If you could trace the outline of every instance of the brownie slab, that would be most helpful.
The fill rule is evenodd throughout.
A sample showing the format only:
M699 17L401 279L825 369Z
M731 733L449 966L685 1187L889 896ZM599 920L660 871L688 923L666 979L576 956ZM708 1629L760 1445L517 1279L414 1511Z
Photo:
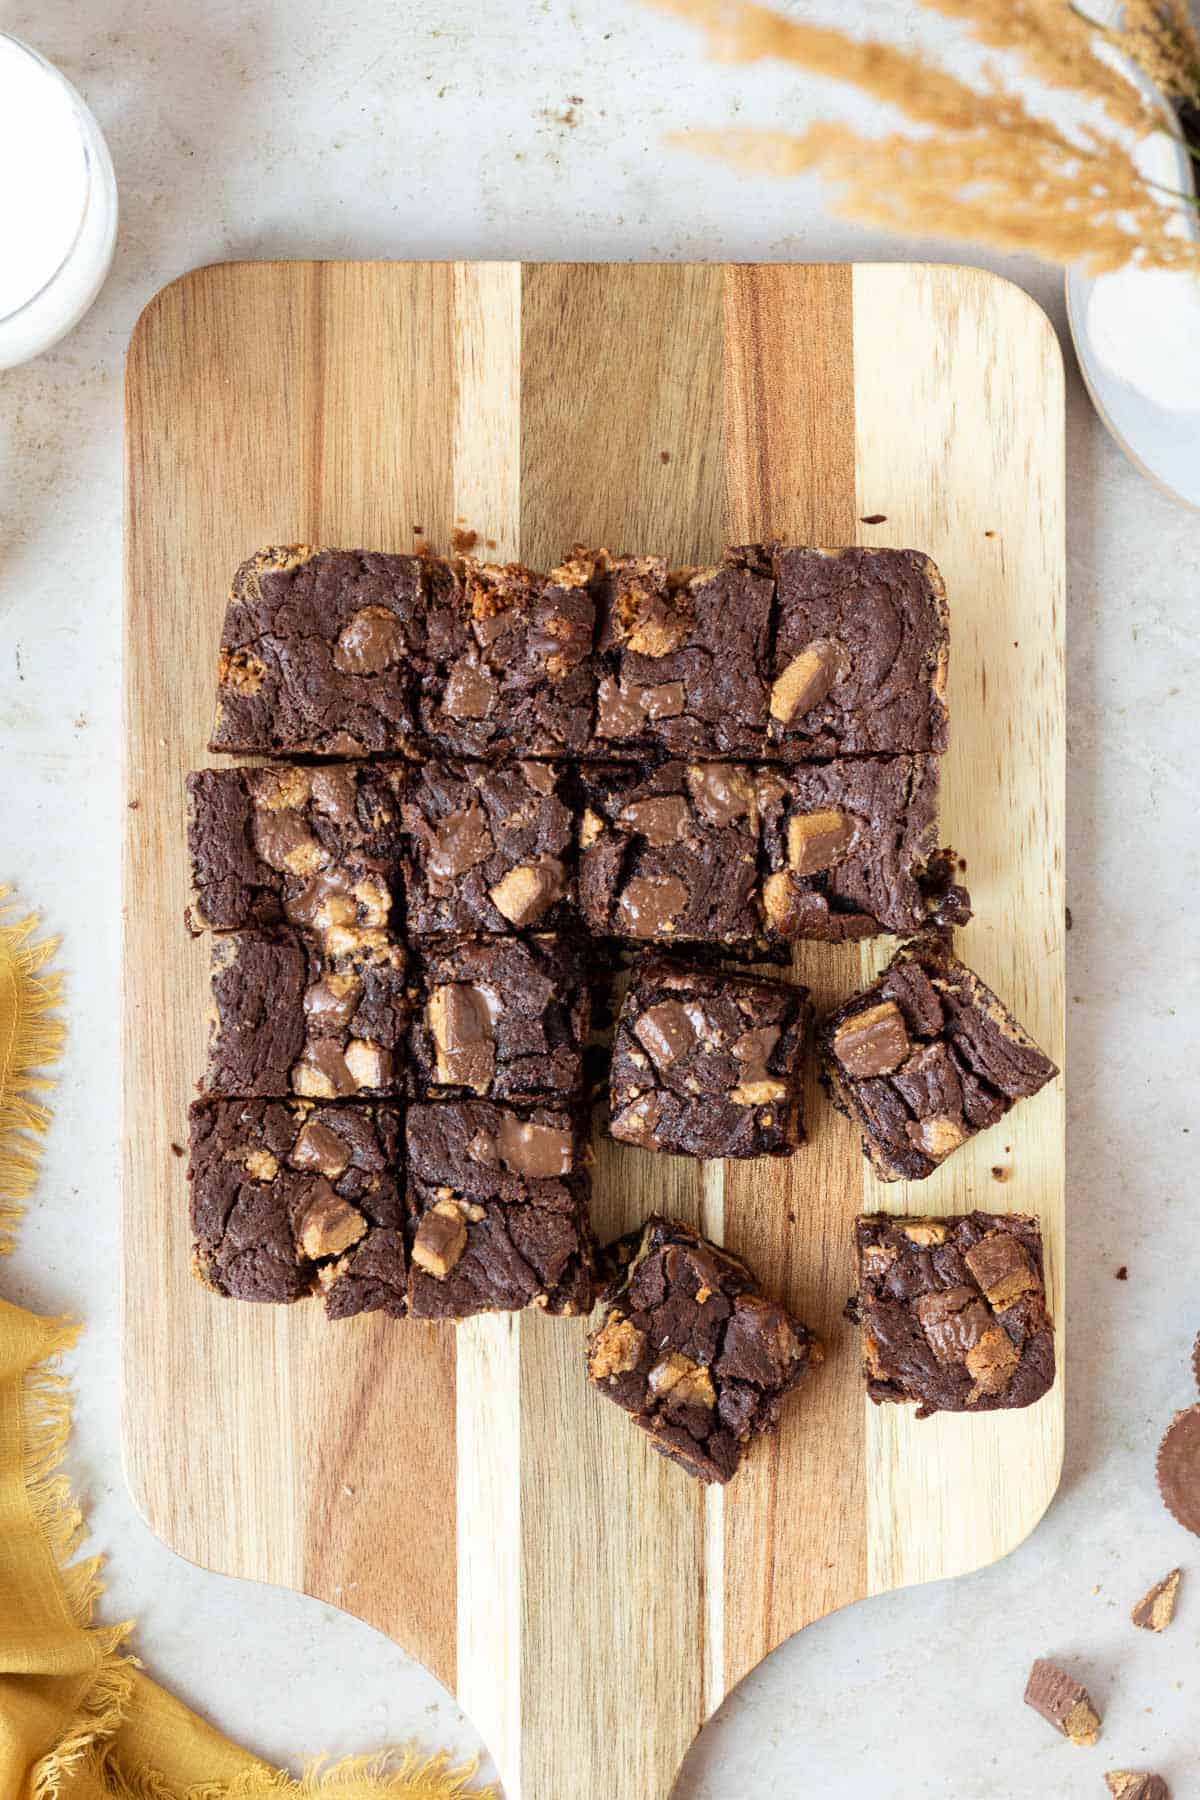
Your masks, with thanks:
M672 571L661 557L598 555L598 663L595 750L598 754L641 757L649 752L689 758L761 755L766 747L773 585L769 567L754 553L732 549L718 566Z
M924 1179L969 1138L998 1122L1018 1100L1035 1094L1059 1072L987 986L958 960L939 931L928 931L901 948L877 982L823 1020L817 1035L827 1084L836 1104L860 1127L864 1150L881 1180Z
M446 570L433 559L376 552L292 546L260 550L237 570L227 606L218 661L218 703L210 750L265 755L309 754L348 757L410 748L415 737L415 678L428 667L427 629Z
M410 778L402 811L407 837L404 872L408 935L415 939L562 930L574 917L574 815L564 795L562 771L552 763L524 760L496 767L452 759L424 763Z
M404 782L404 766L358 764L304 767L296 765L201 770L187 776L188 836L194 895L192 925L223 930L291 923L318 931L336 924L388 926L400 868L400 798Z
M412 1058L417 1091L422 1097L467 1096L513 1101L574 1101L582 1094L584 1049L590 1024L589 996L579 952L565 940L543 937L476 940L426 952L418 959L420 1006L413 1027Z
M397 1095L407 1091L407 1041L412 1009L404 951L383 930L344 927L345 947L333 955L313 936L284 927L271 930L220 933L211 940L212 1004L207 1072L200 1086L206 1097L277 1098L293 1095L325 1100Z
M750 1440L777 1427L783 1398L823 1359L823 1348L811 1332L763 1294L747 1266L681 1223L656 1215L610 1250L620 1272L600 1297L606 1316L588 1344L588 1374L592 1384L629 1413L658 1451L704 1482L726 1483L735 1473Z
M944 923L964 923L970 916L969 899L964 888L951 884L952 852L937 848L938 759L929 755L841 759L756 774L764 859L763 904L769 932L785 940L854 941L885 931L908 934L919 929L933 917Z
M589 1192L588 1153L578 1117L563 1109L543 1107L520 1110L474 1099L413 1105L406 1116L410 1266L409 1309L414 1318L459 1318L538 1305L555 1314L587 1313L593 1298L594 1250L588 1215Z
M584 768L579 774L584 806L580 826L579 895L584 922L593 933L645 941L748 945L762 940L754 779L750 770L731 764L671 761L647 772L610 765Z
M638 967L619 1014L610 1073L610 1130L614 1139L656 1151L706 1158L741 1158L792 1153L805 1139L801 1110L805 1044L811 1012L805 987L685 966L657 957Z
M944 751L949 741L947 704L948 622L944 583L930 558L913 550L849 548L821 549L776 544L765 547L776 585L768 738L772 752L786 760L804 760L839 755Z
M399 1317L404 1309L406 1272L400 1175L401 1121L398 1110L387 1105L325 1106L264 1100L197 1102L190 1108L190 1210L196 1275L222 1296L257 1302L291 1302L321 1290L329 1316L339 1318L377 1309Z
M1054 1331L1046 1309L1041 1232L1037 1220L1025 1215L994 1215L976 1211L964 1217L940 1219L871 1215L857 1220L858 1291L848 1310L862 1328L864 1365L869 1395L875 1401L916 1402L920 1419L940 1411L985 1411L1025 1407L1037 1401L1053 1384L1055 1369Z

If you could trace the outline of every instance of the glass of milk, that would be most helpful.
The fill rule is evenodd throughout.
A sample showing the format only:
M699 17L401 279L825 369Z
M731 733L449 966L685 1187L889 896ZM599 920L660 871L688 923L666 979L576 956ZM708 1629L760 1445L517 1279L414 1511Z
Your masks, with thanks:
M59 72L21 41L0 32L0 368L12 367L38 354L72 329L95 299L111 264L117 225L117 193L111 161L99 128L78 94Z

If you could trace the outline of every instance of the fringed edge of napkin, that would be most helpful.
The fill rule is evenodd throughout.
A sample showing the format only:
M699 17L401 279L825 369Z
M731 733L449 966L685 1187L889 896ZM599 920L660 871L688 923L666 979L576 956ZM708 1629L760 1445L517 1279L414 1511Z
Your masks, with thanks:
M49 1109L36 1097L54 1085L43 1069L61 1056L66 1024L53 1014L62 1000L63 974L46 970L58 947L58 938L35 939L36 916L12 917L16 909L8 888L0 885L0 983L10 987L12 1022L7 1038L0 1040L0 1257L13 1249L15 1228L37 1177L41 1143L50 1119Z

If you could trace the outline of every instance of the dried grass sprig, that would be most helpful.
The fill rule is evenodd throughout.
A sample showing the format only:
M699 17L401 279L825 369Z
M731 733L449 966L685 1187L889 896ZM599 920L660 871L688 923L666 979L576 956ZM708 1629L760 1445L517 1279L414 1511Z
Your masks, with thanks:
M1191 17L1185 0L1124 0L1121 25L1105 31L1105 37L1132 57L1162 92L1174 98L1200 100L1200 33Z

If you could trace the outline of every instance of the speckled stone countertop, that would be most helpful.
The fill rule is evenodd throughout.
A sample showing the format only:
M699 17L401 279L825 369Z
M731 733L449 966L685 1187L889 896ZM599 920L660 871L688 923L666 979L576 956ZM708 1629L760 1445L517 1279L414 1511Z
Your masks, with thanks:
M1065 335L1060 276L1041 266L937 243L898 244L830 219L816 182L752 182L663 145L668 128L732 118L774 125L856 102L781 72L706 65L694 34L621 0L413 0L405 7L162 0L9 0L2 23L57 61L85 92L110 140L121 188L122 230L112 279L85 325L40 361L0 377L0 845L0 869L64 936L72 1031L41 1190L0 1288L19 1303L85 1317L72 1471L109 1568L108 1617L138 1616L136 1648L154 1674L267 1758L359 1749L406 1736L470 1749L478 1739L449 1696L402 1652L361 1624L307 1599L196 1571L159 1545L134 1512L123 1485L118 1446L118 1149L116 1140L119 953L121 376L125 343L140 308L160 286L192 265L221 258L313 255L825 260L913 255L984 262L1027 286ZM1069 361L1070 1395L1066 1470L1058 1499L1034 1537L1003 1563L966 1580L887 1596L826 1620L785 1645L730 1698L685 1765L680 1800L742 1800L783 1793L1005 1800L1098 1795L1107 1767L1160 1768L1179 1800L1200 1792L1200 1543L1171 1522L1154 1497L1153 1448L1173 1409L1194 1398L1187 1359L1200 1322L1196 1180L1197 965L1200 523L1145 483L1104 435ZM1020 1703L1032 1657L1060 1657L1087 1682L1105 1717L1097 1750L1070 1747ZM1162 1638L1132 1630L1127 1610L1174 1563L1186 1569L1177 1622ZM912 33L915 9L896 0L859 0L855 19Z

